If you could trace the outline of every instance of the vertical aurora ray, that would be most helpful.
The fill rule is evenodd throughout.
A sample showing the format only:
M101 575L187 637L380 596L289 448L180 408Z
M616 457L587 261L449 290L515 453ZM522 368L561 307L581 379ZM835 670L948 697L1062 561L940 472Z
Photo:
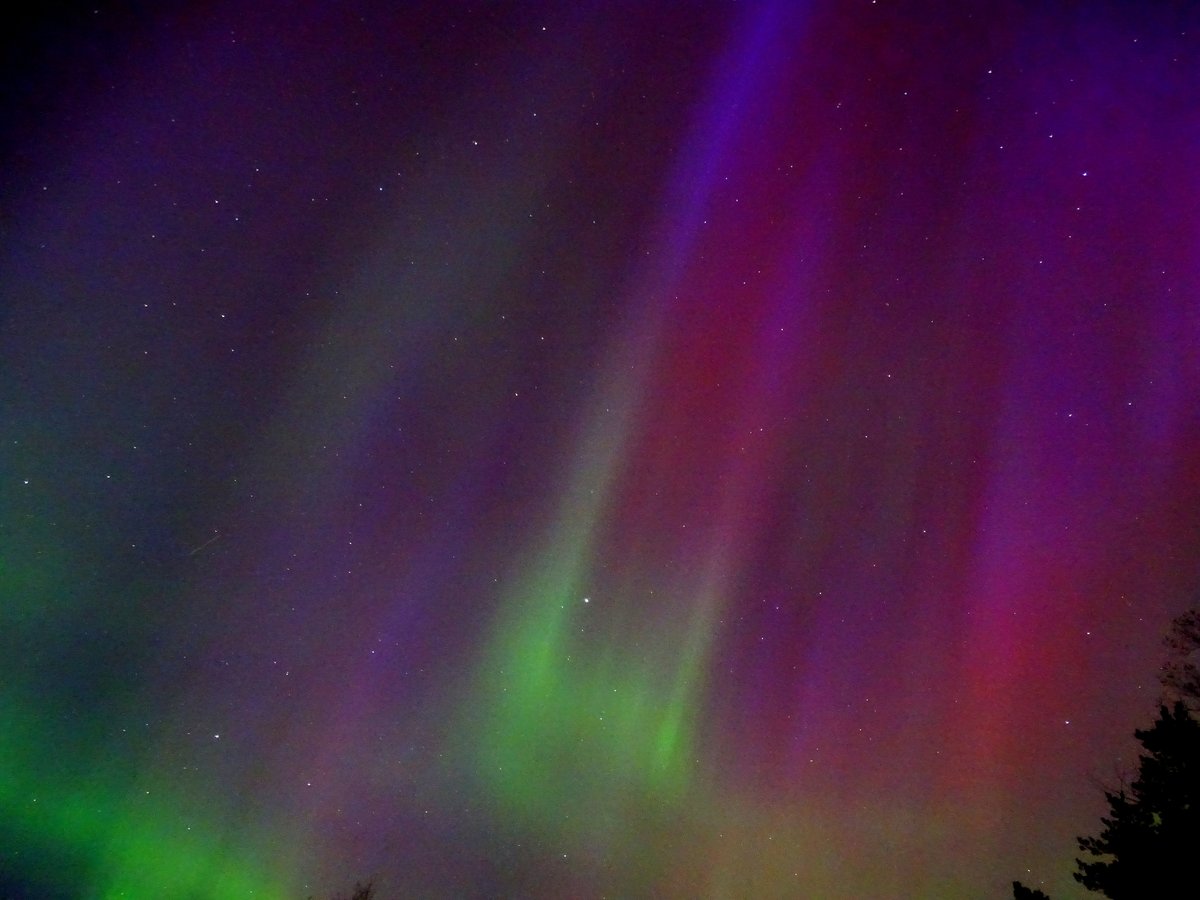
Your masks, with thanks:
M10 58L46 71L13 81L12 148L2 146L0 264L0 892L105 898L321 898L377 873L382 897L971 897L999 895L1016 876L1070 899L1072 840L1100 811L1086 774L1109 771L1152 699L1162 626L1195 596L1200 528L1200 342L1195 103L1200 29L1180 10L905 2L291 4L131 14L94 4Z
M705 217L735 149L738 130L777 58L769 46L780 19L780 6L768 3L741 23L686 152L667 193L677 204L661 230L657 267L642 266L629 291L642 299L621 339L575 440L557 514L502 600L469 718L467 742L477 748L476 767L503 810L532 829L559 841L614 841L634 807L656 808L661 816L686 815L684 803L695 803L696 778L703 753L698 740L714 641L748 519L748 497L767 464L763 454L713 456L721 470L713 517L663 550L683 566L664 585L656 571L665 562L634 553L629 565L613 566L608 557L627 555L656 524L620 508L636 497L641 479L660 468L660 403L673 404L677 366L704 365L703 348L677 348L670 332L683 318L702 322L713 315L703 288L696 301L680 302L679 295L694 292ZM776 402L779 350L765 350L746 381L733 430L743 433ZM778 343L795 314L768 310L760 338L768 348ZM635 890L669 884L670 859L651 871ZM647 591L647 578L661 587Z
M701 594L682 622L661 621L658 626L690 635L679 653L663 659L651 658L646 646L624 648L609 636L601 650L580 640L595 609L620 602L620 581L610 596L596 549L626 453L649 343L641 332L624 352L577 440L574 470L567 475L559 513L528 569L508 591L481 674L480 720L472 740L480 752L477 764L504 804L538 825L557 820L574 810L579 820L613 821L622 790L644 791L661 802L677 799L688 783L695 710L702 694L701 670L708 625L704 611L714 601Z
M771 123L803 92L763 78L781 64L765 35L802 43L789 17L767 14L716 80L719 86L694 140L686 191L675 193L679 226L663 239L671 277L663 281L656 325L639 333L651 349L637 377L638 415L612 448L592 456L593 438L577 443L572 459L599 459L594 483L576 474L529 578L505 594L496 648L485 667L482 770L502 803L535 830L565 836L619 820L606 808L619 785L637 784L706 834L749 845L768 838L786 845L778 871L756 882L757 854L726 857L673 889L715 896L768 892L801 877L810 889L832 890L847 878L903 894L879 848L909 854L903 836L916 820L947 852L1000 851L1008 801L998 799L1021 755L1024 685L1049 681L1063 660L1085 654L1081 640L1062 636L1051 653L1031 638L1031 628L1049 625L1037 608L1057 590L1057 613L1073 621L1085 615L1077 596L1038 548L1058 545L1062 563L1095 564L1058 536L1115 483L1107 459L1092 463L1062 410L1088 391L1099 362L1063 377L1061 354L1028 344L1028 335L1061 330L1062 321L1042 319L1037 299L1039 272L998 287L954 260L925 277L944 286L947 321L961 318L966 335L937 350L954 365L979 365L973 381L1000 413L978 416L953 436L966 455L986 455L996 466L946 492L922 453L919 421L936 413L911 404L887 418L843 422L842 442L881 441L883 460L849 450L847 470L866 473L861 486L823 460L840 493L823 500L816 480L808 515L826 523L825 554L805 562L811 580L835 584L843 609L827 599L812 615L811 658L795 648L790 741L756 758L747 794L737 794L738 764L712 780L721 741L701 741L701 723L722 715L710 689L712 668L732 662L727 617L757 600L733 581L775 528L763 490L790 452L777 426L810 407L831 415L860 402L854 391L887 398L887 378L925 378L911 360L882 348L876 370L861 374L827 348L867 352L826 292L858 311L854 273L843 286L832 282L849 250L813 223L838 216L827 197L864 189L840 161L880 153L867 139L827 135L825 143L796 141L811 162L792 199L796 244L782 253L762 253L745 224L777 217L775 200L764 197L739 226L705 227L716 199L754 195L756 174L782 167L770 149ZM828 698L839 697L851 708L896 695L870 664L849 672L842 660L887 652L873 619L889 588L900 596L961 596L962 669L930 664L931 641L948 630L944 614L918 608L918 628L893 652L905 657L918 714L906 723L898 708L885 714L899 732L949 729L947 762L905 810L887 801L862 807L877 847L839 832L838 782L877 778L885 793L898 778L856 738ZM665 614L654 626L677 651L650 654L667 674L647 675L637 613L597 642L590 625L595 611L580 601L602 583L613 552L622 567L655 571L707 561L710 591L680 591L706 600L694 630ZM978 543L947 543L942 565L904 558L892 534L924 535L946 513L974 519ZM683 797L646 780L655 736L674 734L674 722L684 726L680 769L693 774ZM735 702L755 735L777 715L780 679L769 658L756 669L773 682L765 691L741 688ZM924 700L926 678L953 679L963 694L959 710ZM919 890L955 895L970 877L966 867L928 875ZM729 275L752 268L757 256L777 268L747 297ZM966 322L990 301L1002 311L993 333ZM756 793L787 773L786 801L777 805ZM652 841L662 864L649 883L668 885L671 853ZM983 153L963 165L968 177L985 177L994 162ZM1094 411L1091 424L1119 454L1121 439ZM609 690L640 702L616 713L601 700ZM690 674L676 683L702 685L679 693L667 687L672 667ZM598 644L617 668L629 682L593 663ZM861 505L864 515L833 515L829 504ZM694 528L686 541L663 536L680 523ZM1009 195L1004 202L1027 208L1038 200ZM1102 345L1082 351L1098 362L1110 351ZM962 254L985 239L983 234L963 238ZM1033 700L1049 714L1062 698ZM1016 232L1006 239L1019 248L1032 238ZM811 775L818 760L839 773ZM875 570L888 557L890 584ZM825 761L823 749L853 747ZM1056 449L1076 446L1074 463ZM620 399L596 406L622 409Z

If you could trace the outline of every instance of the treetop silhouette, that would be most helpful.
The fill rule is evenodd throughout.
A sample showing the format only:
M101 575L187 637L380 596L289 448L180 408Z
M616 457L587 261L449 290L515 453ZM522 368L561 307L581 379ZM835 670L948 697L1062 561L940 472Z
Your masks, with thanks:
M1109 809L1098 835L1077 838L1078 847L1086 858L1077 858L1074 879L1089 890L1116 900L1191 898L1197 896L1200 879L1200 722L1200 668L1200 609L1193 609L1174 619L1166 641L1170 655L1160 674L1165 700L1152 727L1133 732L1143 751L1139 754L1137 772L1133 780L1105 793ZM1046 894L1013 881L1014 900L1049 900Z

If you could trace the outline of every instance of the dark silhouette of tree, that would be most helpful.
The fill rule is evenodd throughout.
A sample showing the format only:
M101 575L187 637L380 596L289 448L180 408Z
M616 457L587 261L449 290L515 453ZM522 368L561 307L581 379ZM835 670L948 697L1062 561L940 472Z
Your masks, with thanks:
M1160 673L1165 699L1152 728L1133 732L1145 751L1139 755L1137 777L1115 790L1104 790L1109 809L1098 836L1077 838L1078 847L1089 859L1076 859L1075 881L1114 900L1188 898L1200 896L1200 608L1194 608L1174 619L1165 641L1169 656ZM1049 900L1046 894L1013 881L1013 900Z
M1168 659L1162 668L1160 679L1165 689L1168 702L1181 701L1194 713L1200 712L1200 669L1196 666L1200 655L1200 609L1191 609L1173 620L1166 642L1168 649Z
M1115 792L1105 791L1110 810L1099 836L1078 838L1079 848L1093 860L1077 859L1075 879L1089 889L1116 900L1153 898L1195 897L1200 879L1200 723L1180 700L1171 707L1161 706L1158 718L1150 729L1134 731L1145 752L1140 755L1137 777L1130 783Z
M340 892L330 899L332 900L374 900L375 896L375 890L373 881L369 881L365 883L356 882L352 892L348 897L344 897Z

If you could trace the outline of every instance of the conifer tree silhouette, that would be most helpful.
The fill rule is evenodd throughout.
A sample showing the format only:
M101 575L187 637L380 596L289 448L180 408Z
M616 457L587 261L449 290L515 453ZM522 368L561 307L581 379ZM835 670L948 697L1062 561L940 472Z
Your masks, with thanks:
M1191 898L1197 896L1200 877L1200 725L1180 700L1171 707L1161 706L1158 717L1151 729L1134 731L1145 752L1140 755L1137 775L1131 783L1114 792L1104 792L1110 808L1099 836L1077 838L1079 847L1092 860L1077 859L1075 879L1089 889L1116 900L1139 898Z
M1200 896L1200 608L1194 608L1174 619L1167 637L1168 658L1160 673L1164 700L1152 728L1133 732L1143 748L1134 780L1104 793L1110 809L1097 836L1077 837L1078 847L1089 859L1076 859L1077 870L1072 877L1086 888L1114 900L1167 900ZM1013 881L1013 900L1049 900L1046 894Z
M1194 713L1200 712L1200 670L1197 665L1200 660L1200 609L1192 609L1174 619L1165 642L1168 649L1168 658L1160 673L1160 680L1165 690L1164 694L1168 702L1180 700Z

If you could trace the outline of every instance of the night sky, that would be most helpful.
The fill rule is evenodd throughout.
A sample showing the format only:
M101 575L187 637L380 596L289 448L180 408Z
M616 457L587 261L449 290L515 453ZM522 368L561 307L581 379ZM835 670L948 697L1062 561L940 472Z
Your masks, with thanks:
M1200 12L1171 3L644 2L106 4L51 4L4 39L0 144L0 897L303 900L373 877L389 898L1003 898L1013 878L1072 899L1074 836L1098 831L1101 790L1134 761L1133 729L1153 720L1165 629L1200 587Z

